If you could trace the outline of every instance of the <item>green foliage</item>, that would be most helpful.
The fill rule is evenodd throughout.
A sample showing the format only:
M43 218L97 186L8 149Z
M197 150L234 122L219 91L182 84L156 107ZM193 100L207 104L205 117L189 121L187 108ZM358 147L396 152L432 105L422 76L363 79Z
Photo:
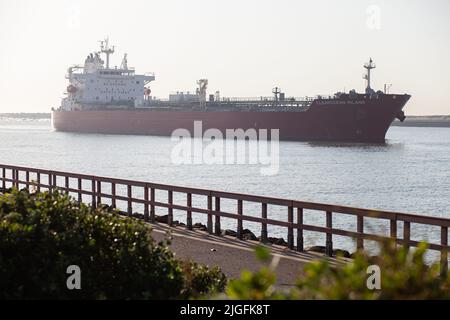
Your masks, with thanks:
M276 291L274 286L276 281L276 276L274 270L275 266L262 267L258 272L253 273L247 270L243 271L240 279L231 280L226 289L226 293L230 299L249 300L257 300L280 299L288 298L288 297ZM257 258L262 261L267 262L270 258L270 253L265 247L258 247L255 251Z
M236 299L382 299L450 299L450 275L439 276L439 264L427 265L424 258L427 246L421 245L412 253L403 247L399 247L390 241L381 244L381 254L377 257L370 257L366 252L358 252L352 262L344 263L337 267L333 266L326 260L316 261L308 264L304 267L302 275L294 289L282 292L275 289L274 285L276 281L273 268L264 267L260 271L253 273L246 271L242 274L241 278L230 282L226 290L229 298ZM367 281L371 273L368 274L368 266L377 265L380 269L380 290L368 288ZM259 257L264 256L258 252Z
M102 209L93 209L82 204L80 205L70 198L57 192L30 194L26 191L15 191L0 197L0 289L0 299L72 299L170 299L184 297L187 293L191 294L215 292L223 287L224 277L220 270L214 269L210 271L206 267L192 264L186 278L182 263L174 258L166 243L157 243L151 238L149 226L137 219L125 218L115 213L109 213ZM69 265L78 265L81 269L81 290L68 290L66 285L67 275L66 270Z
M255 249L255 253L258 260L265 262L269 261L271 257L270 252L271 251L267 250L268 249L261 246L259 246Z
M440 277L439 272L439 264L430 265L426 264L424 257L427 247L423 243L412 253L403 247L399 247L392 242L384 242L381 248L381 254L377 257L370 257L366 252L358 252L353 262L338 268L332 268L328 262L322 261L309 264L305 269L304 276L299 279L298 286L300 297L318 299L450 299L450 276ZM367 280L370 275L367 271L370 265L377 265L380 269L380 290L370 290L367 285Z
M220 268L216 267L209 269L205 265L200 265L192 261L184 262L182 266L185 282L181 297L185 299L197 298L201 298L209 294L223 292L227 283L225 275L221 272Z

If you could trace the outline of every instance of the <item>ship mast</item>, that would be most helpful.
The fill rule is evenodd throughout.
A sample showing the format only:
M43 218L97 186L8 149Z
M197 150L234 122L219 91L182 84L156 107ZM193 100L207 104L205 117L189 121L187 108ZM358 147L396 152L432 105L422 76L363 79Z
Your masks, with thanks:
M197 81L198 86L199 99L201 109L206 107L206 92L208 84L208 80L206 79L201 79Z
M106 69L109 69L109 56L114 53L115 49L114 45L111 49L109 46L109 38L107 38L103 41L100 41L101 45L101 52L106 54Z
M369 62L364 64L363 68L367 69L367 74L364 75L364 79L368 81L367 82L366 93L370 93L372 92L371 85L371 70L375 68L376 68L376 66L373 62L372 58L370 58Z

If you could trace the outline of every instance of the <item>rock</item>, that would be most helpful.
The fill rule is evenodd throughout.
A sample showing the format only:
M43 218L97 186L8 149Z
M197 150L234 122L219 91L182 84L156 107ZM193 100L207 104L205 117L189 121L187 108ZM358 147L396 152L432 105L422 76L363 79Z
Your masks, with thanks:
M276 238L270 237L266 240L268 240L268 242L273 244L283 246L287 246L287 242L282 238Z
M257 241L258 239L255 234L248 229L244 229L242 233L242 239L244 240L248 240Z
M165 216L155 216L155 221L159 223L169 224L168 223L168 215L163 215Z
M307 247L305 251L321 253L325 254L326 252L326 247L324 246L314 246L310 247Z
M207 226L206 226L203 224L199 223L195 223L193 226L194 229L199 229L203 231L207 231Z
M233 230L228 229L224 231L222 231L222 235L228 236L237 237L237 232Z
M340 249L336 249L332 251L334 256L338 256L346 258L350 258L351 256L351 255L348 251Z
M332 255L335 256L340 256L346 258L351 258L352 255L347 251L346 250L338 249L334 249ZM308 248L304 251L306 251L321 253L326 254L326 247L324 246L313 246Z
M209 250L212 252L216 252L217 250L213 248L214 249Z
M140 219L143 220L143 218L144 218L142 214L135 212L131 214L131 218L132 217L136 219Z
M107 212L110 213L115 211L114 207L106 204L101 204L97 207L100 208L102 210Z

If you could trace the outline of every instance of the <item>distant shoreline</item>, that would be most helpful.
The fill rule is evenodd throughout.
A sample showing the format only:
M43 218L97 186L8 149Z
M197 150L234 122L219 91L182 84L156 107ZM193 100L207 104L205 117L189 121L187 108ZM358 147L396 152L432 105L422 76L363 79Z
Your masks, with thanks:
M450 127L450 115L437 115L435 116L407 116L404 122L400 122L399 120L395 120L392 125L394 126L409 127Z
M407 116L406 121L402 122L395 120L392 125L394 126L409 127L450 127L450 115L435 115L431 116ZM51 113L0 113L0 118L21 119L34 119L38 120L45 119L51 120Z
M0 113L0 118L20 119L51 119L51 113Z

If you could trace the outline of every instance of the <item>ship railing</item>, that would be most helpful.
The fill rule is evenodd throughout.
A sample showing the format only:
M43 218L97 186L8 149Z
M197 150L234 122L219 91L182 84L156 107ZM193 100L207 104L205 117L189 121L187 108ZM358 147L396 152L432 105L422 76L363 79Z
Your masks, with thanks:
M313 97L285 97L284 99L280 100L281 99L275 100L275 98L273 97L266 97L260 96L262 97L225 97L221 98L220 102L225 103L246 102L258 103L265 102L272 103L279 102L277 103L288 102L310 102L317 98Z
M264 243L268 241L270 236L269 231L276 227L285 229L288 249L304 252L304 232L315 232L325 236L325 253L332 257L334 248L333 243L334 236L356 239L356 248L362 250L365 246L365 241L392 241L406 248L415 247L424 242L429 250L440 251L440 262L442 274L448 271L448 230L450 226L450 219L445 218L360 208L262 196L171 185L74 173L0 164L1 178L1 186L3 193L10 188L24 188L38 192L59 190L70 195L79 202L88 203L94 208L106 205L118 209L122 214L133 216L138 205L144 210L136 214L153 224L157 219L156 213L165 212L169 226L175 226L174 211L183 215L187 229L192 230L195 224L193 214L205 216L207 222L206 229L209 234L222 235L222 219L232 219L236 224L236 237L242 240L244 236L244 223L259 224L261 232L259 240ZM413 227L422 227L438 228L440 235L440 243L428 241L429 237L422 231L420 235L422 239L411 239ZM364 225L374 220L389 222L389 235L371 232ZM356 219L356 230L343 229L341 224L335 224L336 220L344 216ZM311 224L305 222L305 215L312 214L325 220L324 224ZM274 218L271 214L275 207L285 213L279 218ZM224 210L224 201L229 205L231 200L232 209ZM252 210L244 210L248 206ZM122 207L117 203L122 202Z

